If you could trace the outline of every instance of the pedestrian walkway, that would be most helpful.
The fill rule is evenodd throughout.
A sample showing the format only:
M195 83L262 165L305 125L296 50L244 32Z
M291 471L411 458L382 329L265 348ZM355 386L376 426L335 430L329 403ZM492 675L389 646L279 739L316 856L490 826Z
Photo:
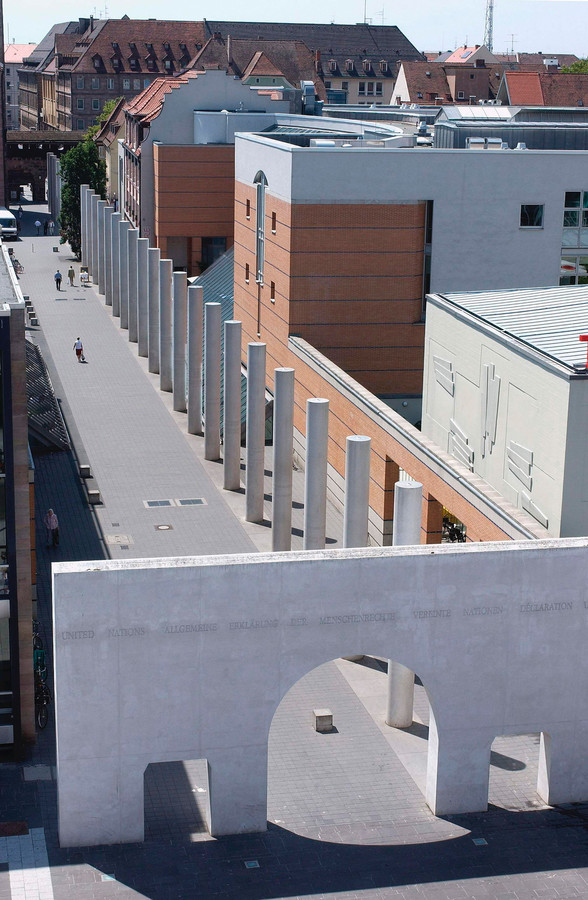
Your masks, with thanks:
M146 772L145 844L63 850L58 847L53 716L26 763L3 764L0 774L0 868L0 899L18 900L108 900L112 898L255 900L332 897L338 900L373 900L437 898L588 898L587 803L554 809L540 808L534 791L537 751L533 737L501 739L494 746L488 814L435 818L427 808L421 790L429 708L424 688L416 686L416 724L404 732L383 725L386 677L384 664L367 657L359 664L343 660L328 663L301 679L282 701L273 720L269 742L269 832L214 839L205 832L206 768L203 761L151 765ZM27 236L16 245L26 270L20 281L39 313L40 328L32 331L44 348L67 419L92 466L105 501L103 507L88 507L72 454L43 452L35 457L40 614L46 646L50 646L50 564L52 560L248 551L269 546L270 528L243 523L243 495L221 492L222 467L202 460L201 439L185 434L185 416L171 411L171 397L163 394L93 288L55 291L52 279L57 264L65 273L70 260L55 238ZM40 519L49 505L59 512L62 540L58 549L46 548ZM336 730L323 736L311 728L311 710L325 705L334 711ZM202 508L145 507L143 500L200 498L207 502ZM328 531L332 542L340 537L340 514L330 509ZM77 364L72 344L80 333L89 364ZM296 529L300 527L301 475L295 472ZM156 723L157 711L145 685L144 714ZM173 526L156 534L156 524ZM266 517L272 516L269 490Z

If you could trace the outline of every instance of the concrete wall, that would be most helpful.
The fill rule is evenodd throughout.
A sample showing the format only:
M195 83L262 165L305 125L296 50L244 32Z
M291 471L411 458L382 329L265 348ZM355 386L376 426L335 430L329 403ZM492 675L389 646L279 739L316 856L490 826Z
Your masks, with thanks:
M562 537L586 534L588 530L588 382L584 377L570 380L567 426L566 432L567 442L563 472L562 508L560 533ZM551 427L545 429L550 436ZM579 360L584 354L580 351Z
M568 435L568 415L576 424L575 455L585 460L586 434L586 382L579 383L574 414L568 413L570 382L564 367L549 361L465 313L456 314L455 307L431 296L427 306L422 433L468 466L513 504L530 512L550 536L564 536L586 533L585 507L578 465L567 474L566 453L572 454L572 442ZM484 417L483 399L486 391L486 366L492 367L490 393L496 392L496 413ZM562 509L565 471L570 491L569 500L577 509L569 511L566 525ZM495 430L495 441L486 435L485 424Z
M375 205L434 200L431 276L431 290L439 292L557 285L559 281L564 193L574 185L584 186L588 153L559 151L477 151L422 149L299 148L258 136L240 135L236 141L236 180L251 185L258 170L264 170L272 195L291 204L320 204ZM544 227L540 229L520 229L520 208L522 203L545 204Z
M105 844L143 839L143 773L150 762L206 758L209 766L209 829L214 835L265 830L267 822L267 741L272 718L282 698L302 676L325 661L358 652L394 659L418 673L427 690L432 709L428 749L427 802L437 815L486 810L491 743L498 735L543 732L538 789L548 804L587 800L588 676L585 664L585 626L584 575L588 561L587 540L455 547L302 552L174 559L57 563L53 568L55 689L60 846Z

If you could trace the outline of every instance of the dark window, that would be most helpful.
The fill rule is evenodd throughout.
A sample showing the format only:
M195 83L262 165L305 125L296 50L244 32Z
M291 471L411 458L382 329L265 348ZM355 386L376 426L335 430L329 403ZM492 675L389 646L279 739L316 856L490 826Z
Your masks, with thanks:
M201 271L203 271L215 262L222 254L226 252L226 237L202 237Z
M277 216L276 212L272 212L271 220L272 222L272 233L276 233L277 220Z
M532 227L539 228L543 227L543 216L544 206L535 204L521 204L520 221L520 227Z

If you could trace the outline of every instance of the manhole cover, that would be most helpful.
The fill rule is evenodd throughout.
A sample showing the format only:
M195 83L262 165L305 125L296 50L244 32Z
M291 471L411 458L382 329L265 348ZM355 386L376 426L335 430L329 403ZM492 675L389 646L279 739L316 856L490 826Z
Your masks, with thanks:
M155 526L155 530L162 531L164 531L173 530L173 526L169 524L161 524Z

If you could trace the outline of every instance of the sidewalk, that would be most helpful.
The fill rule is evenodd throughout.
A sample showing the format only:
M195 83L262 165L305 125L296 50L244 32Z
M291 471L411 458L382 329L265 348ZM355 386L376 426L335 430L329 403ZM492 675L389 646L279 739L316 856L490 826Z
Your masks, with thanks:
M0 824L25 822L29 833L0 838L0 900L102 900L143 897L152 900L230 900L335 897L339 900L498 898L588 898L587 803L559 809L540 808L534 791L537 748L530 737L497 740L491 769L490 810L486 814L435 818L427 808L421 792L428 709L424 689L416 687L416 725L403 733L382 724L386 676L377 662L367 657L363 664L334 661L308 674L288 693L276 713L269 737L269 832L214 840L203 829L202 802L205 797L203 761L151 765L145 774L145 844L63 850L58 847L53 717L26 764L0 765ZM39 609L46 646L50 638L50 565L52 560L249 551L269 547L271 529L243 522L244 495L221 492L222 466L202 460L202 439L185 434L185 416L171 411L171 395L160 394L158 384L92 288L55 291L52 276L57 264L65 275L70 259L54 237L26 237L13 246L25 269L20 285L33 301L41 324L32 334L42 346L59 396L91 463L104 498L104 506L92 510L86 503L73 455L45 452L35 457L38 522L49 505L60 517L62 541L58 550L46 549L42 527L38 527ZM337 732L321 736L310 728L310 711L319 705L333 709ZM204 497L206 506L145 508L142 501ZM301 526L302 474L295 472L295 529ZM71 345L79 333L85 343L88 365L77 364ZM329 510L328 537L335 542L340 536L341 516ZM145 716L154 716L146 690ZM37 218L39 208L28 208L25 217ZM158 533L156 524L171 524L173 529Z

